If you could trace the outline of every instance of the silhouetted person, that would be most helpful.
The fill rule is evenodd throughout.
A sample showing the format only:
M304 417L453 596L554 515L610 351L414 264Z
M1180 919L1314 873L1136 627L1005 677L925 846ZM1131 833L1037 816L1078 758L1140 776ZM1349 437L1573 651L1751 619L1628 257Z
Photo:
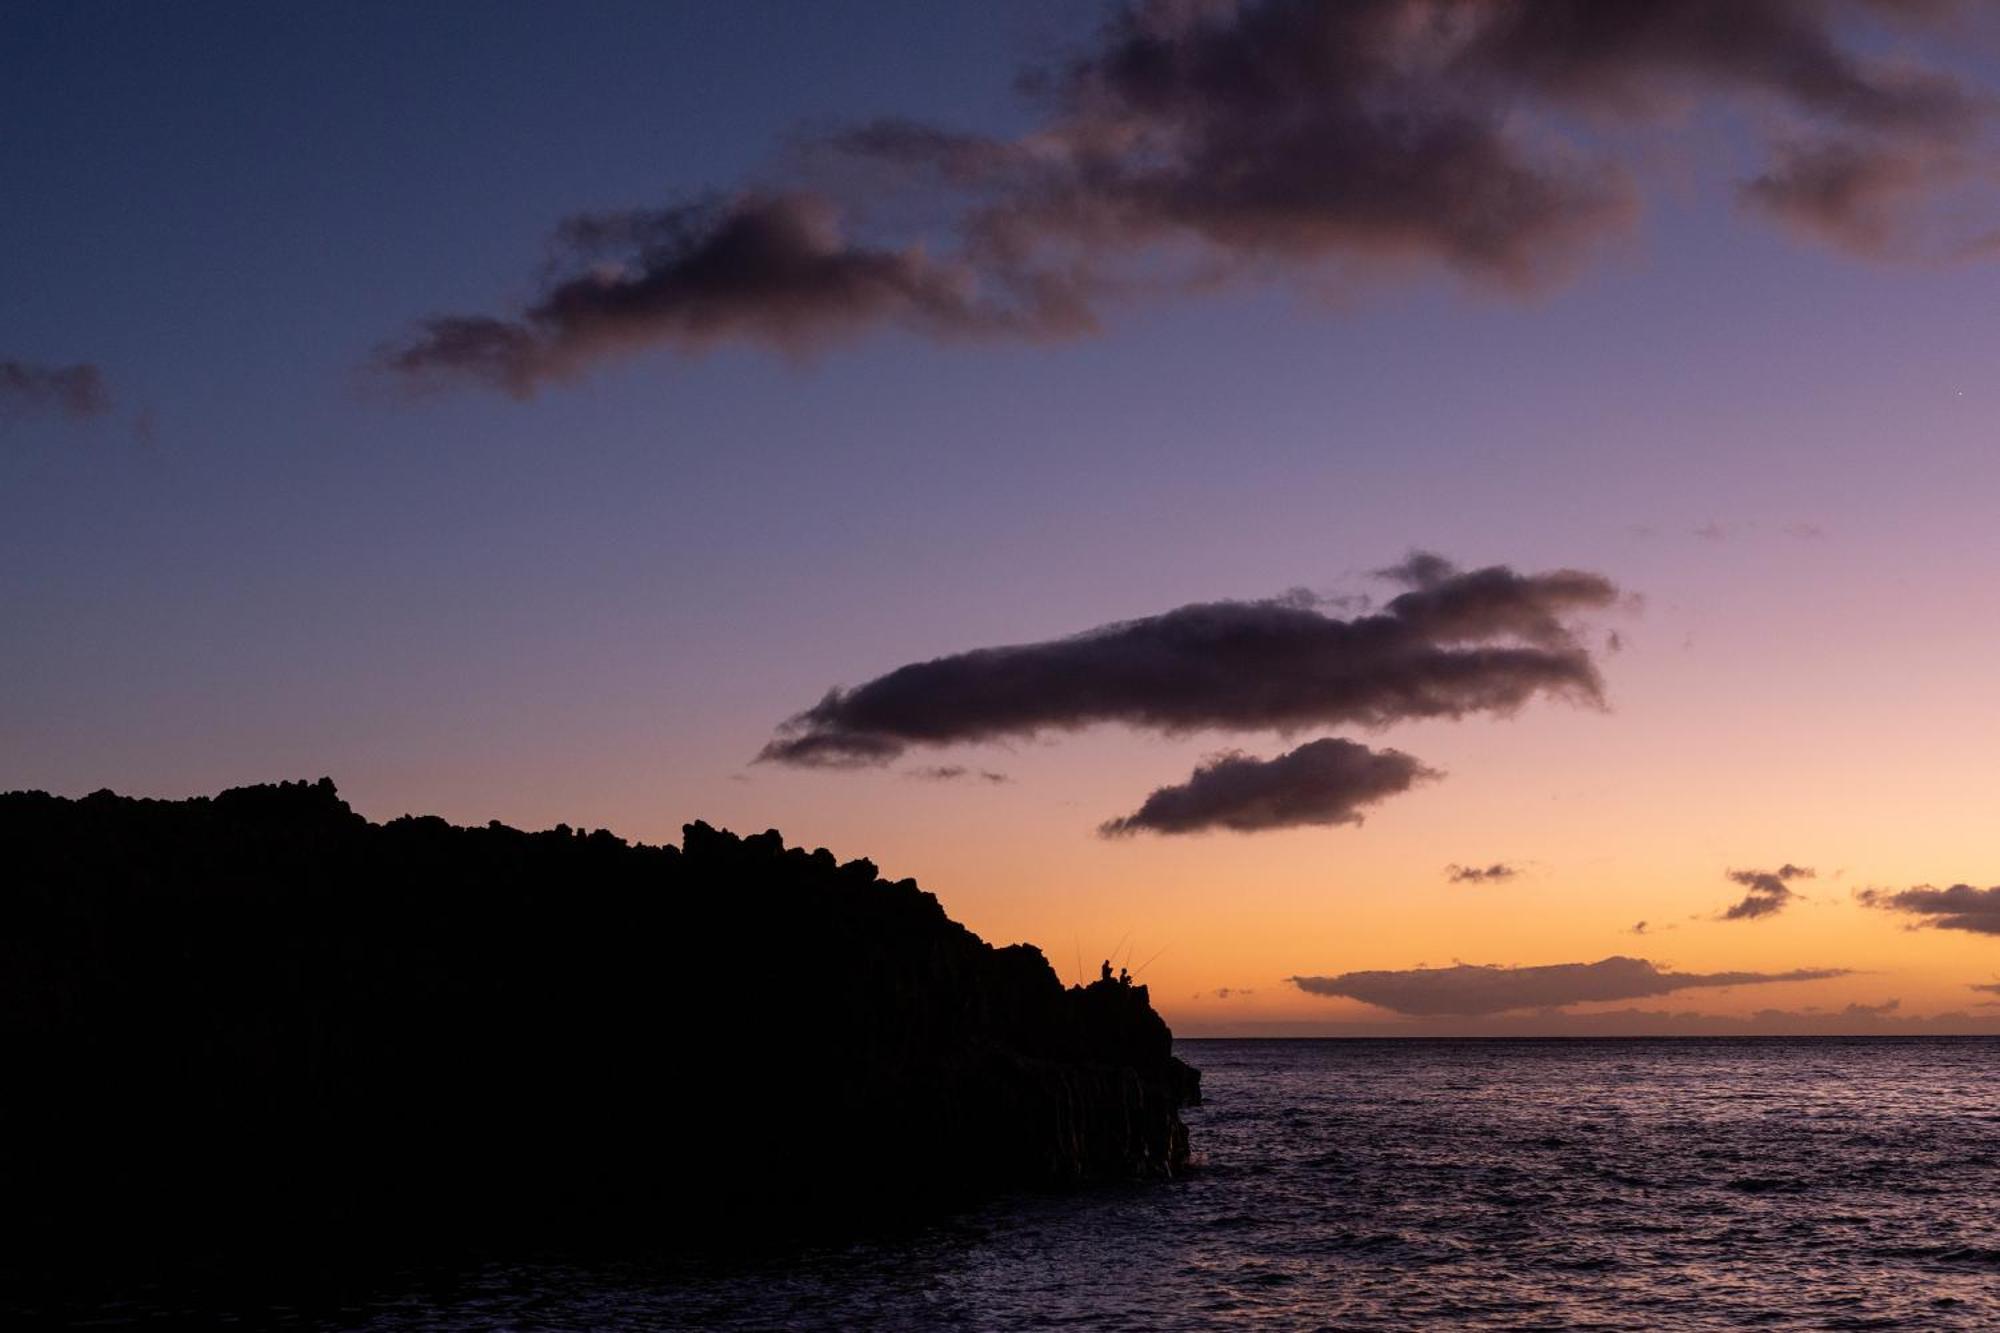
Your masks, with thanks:
M1112 966L1107 958L1101 965L1101 980L1105 982L1111 981L1113 976Z
M1127 986L1131 985L1131 978L1127 969L1121 966L1118 972L1118 980L1121 985Z

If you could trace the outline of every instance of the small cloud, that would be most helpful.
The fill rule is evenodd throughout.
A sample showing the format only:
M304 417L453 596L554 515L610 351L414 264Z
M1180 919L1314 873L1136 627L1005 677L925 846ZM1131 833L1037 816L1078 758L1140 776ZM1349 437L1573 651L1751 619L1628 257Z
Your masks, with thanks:
M1979 889L1960 882L1944 889L1924 885L1897 892L1869 888L1857 892L1857 899L1867 906L1919 917L1919 924L1941 929L2000 935L2000 886Z
M1957 154L1930 147L1893 149L1851 141L1780 144L1773 168L1739 187L1739 203L1811 239L1862 258L1894 258L1913 232L1906 217L1911 205L1964 177L1967 168Z
M1644 920L1639 920L1633 926L1629 927L1627 933L1642 936L1648 933L1649 925L1648 921Z
M1105 822L1098 831L1109 838L1146 831L1174 835L1222 830L1241 832L1362 823L1361 807L1408 790L1418 782L1443 776L1398 750L1377 751L1347 740L1330 738L1313 741L1269 760L1230 751L1199 766L1186 782L1155 789L1134 813Z
M1485 866L1462 866L1454 863L1446 867L1447 880L1453 883L1491 883L1509 880L1520 874L1519 868L1509 864L1496 862Z
M100 368L88 363L52 366L13 360L0 360L0 417L51 414L76 419L94 418L110 410L111 400Z
M1795 522L1786 526L1783 531L1786 536L1805 541L1814 541L1823 540L1827 535L1825 529L1816 523L1804 522Z
M908 769L904 776L916 780L938 782L975 781L990 784L1002 784L1011 781L1008 775L996 771L969 767L961 765L940 765Z
M1726 872L1726 878L1745 887L1746 896L1719 915L1721 920L1751 920L1777 914L1798 896L1790 886L1792 880L1815 877L1813 869L1786 863L1775 871L1731 870Z

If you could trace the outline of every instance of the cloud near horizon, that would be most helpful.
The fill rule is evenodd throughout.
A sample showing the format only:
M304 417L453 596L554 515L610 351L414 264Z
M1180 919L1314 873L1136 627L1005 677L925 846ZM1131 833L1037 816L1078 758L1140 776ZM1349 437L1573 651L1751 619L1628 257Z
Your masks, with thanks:
M1745 896L1720 914L1722 920L1754 920L1777 914L1799 895L1789 886L1792 880L1816 877L1813 869L1786 863L1775 871L1731 870L1725 872L1725 878L1746 888Z
M1920 925L1983 934L2000 935L2000 886L1979 889L1961 882L1942 889L1927 885L1896 892L1874 889L1863 889L1855 896L1866 906L1918 916Z
M1743 1016L1631 1008L1595 1011L1552 1010L1469 1016L1393 1016L1353 1019L1283 1020L1217 1017L1213 1008L1174 1022L1175 1033L1188 1036L1289 1037L1339 1036L1362 1037L1548 1037L1894 1035L1990 1035L2000 1031L2000 1016L1955 1010L1925 1015L1908 1014L1892 999L1879 1004L1854 1003L1840 1008L1762 1009Z
M1520 873L1517 867L1504 863L1495 863L1484 866L1465 866L1457 864L1448 865L1445 872L1450 883L1495 883L1512 879Z
M99 416L111 410L111 398L99 366L88 363L54 366L11 360L0 360L0 416L54 414L77 420Z
M689 356L729 340L798 352L885 326L933 337L1057 338L1095 331L1108 304L1211 287L1219 280L1339 280L1439 269L1483 287L1524 293L1560 283L1635 222L1645 190L1631 138L1597 132L1671 127L1698 98L1735 109L1739 126L1763 140L1764 166L1736 186L1742 211L1850 253L1880 260L1917 252L1952 212L1941 205L1990 174L1989 103L1942 69L1935 47L1951 40L1956 4L1886 6L1866 0L1682 0L1675 4L1607 4L1597 0L1245 0L1238 3L1117 4L1080 51L1025 72L1019 83L1039 108L1039 124L1019 138L998 138L905 119L881 118L815 140L779 187L718 193L701 203L574 216L555 231L556 262L534 299L512 315L435 314L376 356L377 367L414 382L473 382L521 396L647 346ZM949 220L918 235L895 235L804 180L861 170L925 201L916 212ZM1973 218L1972 234L1928 246L1944 256L1977 253L1990 226ZM1862 55L1883 22L1899 26L1897 58Z
M1844 968L1796 969L1784 972L1752 972L1684 973L1662 970L1648 960L1614 955L1595 962L1516 967L1460 964L1451 967L1349 972L1333 976L1294 976L1286 979L1308 994L1355 999L1402 1014L1416 1016L1481 1016L1524 1010L1558 1009L1574 1004L1650 997L1690 989L1829 979L1851 974Z
M1198 766L1187 782L1155 789L1135 813L1104 822L1098 830L1106 838L1141 833L1186 834L1222 829L1243 832L1363 823L1362 807L1408 790L1416 783L1444 776L1398 750L1377 751L1350 741L1326 737L1267 760L1229 751Z

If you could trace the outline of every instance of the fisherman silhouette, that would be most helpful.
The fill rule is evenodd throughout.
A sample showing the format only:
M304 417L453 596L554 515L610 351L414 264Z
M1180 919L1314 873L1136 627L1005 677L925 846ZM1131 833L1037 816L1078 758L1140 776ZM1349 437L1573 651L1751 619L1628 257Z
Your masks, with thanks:
M1101 980L1105 982L1111 981L1113 976L1112 967L1107 958L1101 965Z
M1131 986L1131 978L1127 969L1121 966L1118 972L1118 980L1121 985Z

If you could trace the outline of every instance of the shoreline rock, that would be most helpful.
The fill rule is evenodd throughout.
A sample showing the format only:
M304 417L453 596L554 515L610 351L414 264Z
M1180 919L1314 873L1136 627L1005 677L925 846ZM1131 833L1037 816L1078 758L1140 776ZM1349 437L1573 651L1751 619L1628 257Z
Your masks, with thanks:
M1144 987L1105 980L1066 988L1032 945L987 946L910 880L883 881L872 863L786 847L776 831L741 837L694 822L678 848L629 844L605 831L458 828L432 816L368 823L322 778L177 801L1 795L0 1035L16 1069L0 1099L0 1194L14 1245L76 1253L124 1243L227 1250L243 1244L473 1244L612 1236L689 1245L846 1231L935 1213L995 1192L1172 1176L1189 1161L1181 1108L1199 1102L1199 1074L1178 1060Z

